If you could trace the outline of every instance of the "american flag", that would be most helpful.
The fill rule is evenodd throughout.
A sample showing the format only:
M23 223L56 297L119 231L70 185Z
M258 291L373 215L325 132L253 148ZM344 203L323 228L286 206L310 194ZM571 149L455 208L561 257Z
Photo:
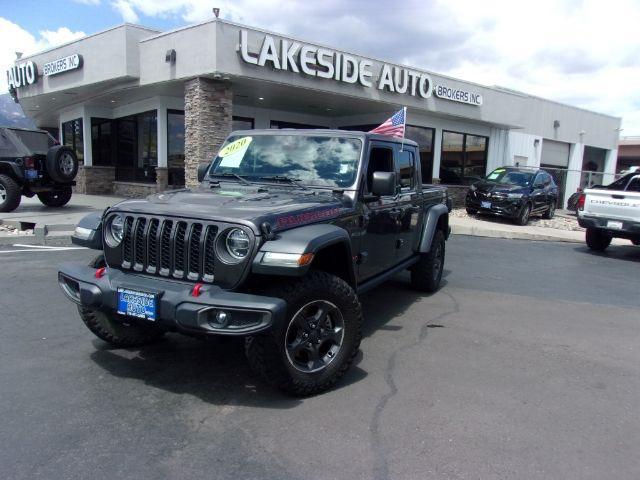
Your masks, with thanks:
M404 138L405 133L406 113L406 106L397 112L391 117L374 129L368 133L376 133L380 134L393 136L400 137Z

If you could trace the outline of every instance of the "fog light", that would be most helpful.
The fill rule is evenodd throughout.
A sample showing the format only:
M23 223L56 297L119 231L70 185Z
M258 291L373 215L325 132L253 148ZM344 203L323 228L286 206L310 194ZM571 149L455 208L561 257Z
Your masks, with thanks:
M212 327L217 328L222 328L226 327L229 323L230 319L230 314L224 311L219 311L215 313L215 316L210 314L209 317L209 323Z

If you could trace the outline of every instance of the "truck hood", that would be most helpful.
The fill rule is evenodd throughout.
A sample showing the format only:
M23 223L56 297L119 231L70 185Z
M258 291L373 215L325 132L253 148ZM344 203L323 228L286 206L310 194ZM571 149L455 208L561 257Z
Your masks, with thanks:
M352 210L352 203L347 196L325 190L304 190L293 187L276 187L267 189L254 186L243 186L232 184L224 184L220 187L210 189L203 187L193 190L184 190L172 191L151 195L144 199L136 199L126 200L112 207L113 210L133 213L246 224L259 234L262 223L268 223L273 231L282 230L301 225L331 220Z

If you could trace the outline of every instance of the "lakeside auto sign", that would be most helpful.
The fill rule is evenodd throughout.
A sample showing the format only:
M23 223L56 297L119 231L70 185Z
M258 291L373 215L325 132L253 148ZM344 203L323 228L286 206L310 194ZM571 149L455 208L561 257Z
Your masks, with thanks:
M438 85L434 86L430 75L402 67L384 63L374 77L372 61L322 47L318 47L283 38L279 40L279 49L273 36L264 34L259 52L255 53L249 51L247 30L240 30L239 52L242 60L247 63L262 67L269 65L276 69L351 84L358 83L363 86L389 92L429 98L433 91L440 98L477 106L482 105L482 95Z
M15 65L7 70L7 80L10 89L15 89L36 83L38 78L38 69L36 65L33 61L27 61ZM43 65L42 73L45 77L76 69L82 67L82 55L75 54L49 62Z
M374 81L373 63L366 59L360 59L351 55L282 38L278 49L274 37L265 34L258 54L249 53L247 30L240 30L240 55L244 62L262 67L269 64L275 69L300 73L321 78L352 84L358 83L365 87L374 87L380 90L429 98L432 93L432 80L428 74L414 71L406 68L383 64Z

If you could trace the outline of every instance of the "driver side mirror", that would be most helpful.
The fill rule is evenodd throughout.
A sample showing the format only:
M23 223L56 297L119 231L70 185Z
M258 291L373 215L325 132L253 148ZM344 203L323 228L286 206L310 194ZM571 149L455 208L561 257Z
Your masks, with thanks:
M373 172L372 185L372 194L378 196L392 196L396 194L396 172L379 171Z
M210 165L209 163L205 164L199 164L197 173L198 177L198 182L202 182L204 179L206 175Z

